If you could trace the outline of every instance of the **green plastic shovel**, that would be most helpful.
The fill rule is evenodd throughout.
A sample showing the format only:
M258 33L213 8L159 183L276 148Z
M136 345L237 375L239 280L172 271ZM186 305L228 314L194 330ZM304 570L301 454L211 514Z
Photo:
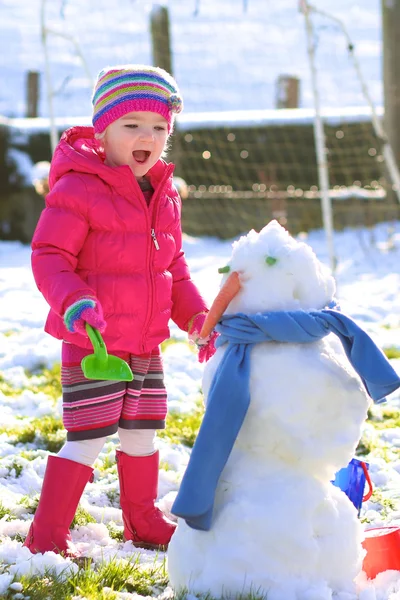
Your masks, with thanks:
M130 368L126 361L113 355L109 355L102 337L100 331L85 323L86 330L94 349L94 353L83 358L81 362L81 366L85 377L89 379L102 380L125 381L132 381L134 377Z

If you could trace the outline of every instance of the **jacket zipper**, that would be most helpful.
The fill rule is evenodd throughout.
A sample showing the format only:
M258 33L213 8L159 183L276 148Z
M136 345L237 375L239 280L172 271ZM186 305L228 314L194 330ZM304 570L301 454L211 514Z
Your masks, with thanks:
M158 250L160 249L156 236L154 228L151 229L151 234L156 250Z
M174 170L174 166L170 165L163 177L158 187L155 191L151 202L153 210L152 220L150 230L150 235L155 248L158 251L160 247L157 240L155 232L155 227L157 214L158 202L160 196L165 187L166 182ZM151 269L151 262L153 251L152 246L150 243L148 254L148 263L147 263L150 281L150 287L151 291L150 296L150 300L148 304L148 309L145 322L143 326L142 338L141 339L142 352L145 352L144 340L146 336L149 320L153 312L154 298L154 278Z

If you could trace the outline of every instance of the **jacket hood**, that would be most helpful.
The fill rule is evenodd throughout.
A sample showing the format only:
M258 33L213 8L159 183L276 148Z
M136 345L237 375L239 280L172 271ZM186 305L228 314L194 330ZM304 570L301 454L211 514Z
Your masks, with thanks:
M96 175L112 186L119 188L123 185L132 181L133 174L129 166L111 167L104 163L105 155L100 141L95 138L93 127L76 126L68 129L63 133L59 143L56 148L51 164L49 179L50 191L56 183L66 172L72 172ZM165 172L166 164L161 158L148 173L151 182L154 188Z

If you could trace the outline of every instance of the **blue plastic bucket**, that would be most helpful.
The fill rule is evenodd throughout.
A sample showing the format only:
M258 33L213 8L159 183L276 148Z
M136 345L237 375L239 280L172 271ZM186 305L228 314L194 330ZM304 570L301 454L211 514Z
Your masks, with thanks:
M371 496L373 491L371 482L368 471L368 464L355 458L353 458L347 466L336 473L334 481L332 483L343 491L349 498L356 508L359 515L362 506L362 502L368 500ZM368 494L364 495L365 483L368 482L369 488Z

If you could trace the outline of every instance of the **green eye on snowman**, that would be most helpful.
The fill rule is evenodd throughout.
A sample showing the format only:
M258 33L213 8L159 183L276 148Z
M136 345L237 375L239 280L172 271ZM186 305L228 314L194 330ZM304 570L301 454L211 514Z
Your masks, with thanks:
M231 272L229 271L231 270L229 265L226 266L218 268L218 273L223 274Z
M265 260L265 261L268 266L272 266L276 264L278 260L277 258L271 256L267 256Z

